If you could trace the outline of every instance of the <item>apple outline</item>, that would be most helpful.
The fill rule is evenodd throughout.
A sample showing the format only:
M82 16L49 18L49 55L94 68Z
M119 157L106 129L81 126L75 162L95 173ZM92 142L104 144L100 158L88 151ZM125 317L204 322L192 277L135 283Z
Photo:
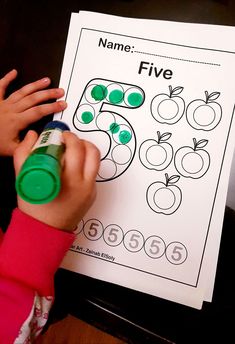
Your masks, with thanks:
M168 124L171 125L177 123L182 117L185 111L185 102L183 98L179 96L178 95L183 91L184 87L180 86L178 86L174 88L173 89L171 85L169 85L169 95L165 93L162 93L155 96L152 100L150 106L150 110L152 115L154 119L160 123L164 124ZM160 115L159 111L159 107L164 101L168 101L169 99L176 103L178 110L174 117L170 119L166 119ZM157 102L157 110L155 115L155 111L153 111L153 105L155 108L155 102Z
M141 163L148 169L152 170L161 171L165 169L169 166L173 159L173 149L172 145L165 141L169 140L172 135L172 134L168 132L161 134L160 131L157 131L157 140L153 139L149 139L144 141L140 146L139 151L139 158ZM166 159L162 164L158 165L151 164L151 163L147 158L147 154L150 148L155 147L153 146L157 146L163 148L166 153ZM155 166L161 166L160 168Z
M177 210L180 206L182 202L182 193L181 189L177 186L172 184L177 183L181 176L177 175L172 175L170 178L166 172L165 175L166 182L158 181L154 182L148 186L146 193L146 200L148 205L154 212L165 215L170 215L176 212ZM173 194L175 198L173 205L168 208L162 208L158 206L155 202L154 198L156 195L157 191L161 190L162 189L170 190Z
M208 152L205 150L201 148L203 148L207 145L209 141L205 139L202 139L198 141L197 142L196 138L193 138L193 147L189 146L184 146L179 148L176 152L174 157L174 161L175 167L179 174L187 178L198 179L205 175L209 168L210 164L210 156ZM204 163L204 164L201 169L197 172L191 173L184 169L182 162L184 158L187 154L191 154L193 153L198 154L201 158ZM207 164L205 164L205 161L207 161Z
M191 127L197 130L209 131L214 129L220 123L222 116L222 109L221 105L217 102L214 101L220 96L220 92L213 92L209 94L208 91L205 91L206 100L200 99L196 99L194 100L189 103L186 109L186 117L187 121ZM215 119L210 123L206 125L201 124L196 121L195 116L196 111L202 107L206 107L204 106L208 106L211 108L215 115Z

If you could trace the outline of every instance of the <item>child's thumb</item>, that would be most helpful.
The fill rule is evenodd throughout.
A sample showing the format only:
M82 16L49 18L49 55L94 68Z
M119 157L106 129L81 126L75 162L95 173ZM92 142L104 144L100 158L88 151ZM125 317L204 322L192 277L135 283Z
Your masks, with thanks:
M23 140L16 149L15 148L13 159L14 157L14 164L16 176L18 174L20 170L22 165L31 152L32 148L36 142L36 141L38 137L37 133L34 131L30 130L28 132Z

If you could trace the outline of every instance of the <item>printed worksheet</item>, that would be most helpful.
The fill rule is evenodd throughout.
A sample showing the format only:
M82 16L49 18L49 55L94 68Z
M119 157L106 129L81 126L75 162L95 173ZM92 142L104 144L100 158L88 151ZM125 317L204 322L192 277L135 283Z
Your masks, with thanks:
M62 263L63 268L196 308L201 309L203 301L212 300L229 176L235 141L234 108L235 50L234 27L127 18L84 11L72 14L69 29L60 82L60 87L64 88L68 108L63 112L55 115L56 119L66 122L77 135L96 144L101 152L101 161L97 179L97 197L94 204L79 224L76 231L76 239Z

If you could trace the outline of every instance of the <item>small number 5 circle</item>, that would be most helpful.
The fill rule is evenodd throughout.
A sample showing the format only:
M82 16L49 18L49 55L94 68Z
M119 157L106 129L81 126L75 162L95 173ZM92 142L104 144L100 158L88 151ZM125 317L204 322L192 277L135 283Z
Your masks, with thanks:
M112 224L105 228L103 235L104 241L110 246L117 246L122 242L124 234L123 235L123 230L118 225Z
M162 238L161 238L157 236L151 236L147 238L144 245L144 249L147 255L152 258L154 259L162 257L164 254L166 246L165 243Z
M103 232L103 226L101 222L99 220L95 219L89 219L85 224L83 229L84 235L85 235L87 239L92 240L97 240L102 236Z
M175 265L179 265L185 262L186 258L187 260L188 253L186 248L182 243L178 242L172 242L167 246L165 254L166 254L166 257L169 262Z
M139 231L135 230L130 230L125 234L124 241L124 245L127 250L131 252L137 252L141 250L143 246L144 242L144 238L143 236Z

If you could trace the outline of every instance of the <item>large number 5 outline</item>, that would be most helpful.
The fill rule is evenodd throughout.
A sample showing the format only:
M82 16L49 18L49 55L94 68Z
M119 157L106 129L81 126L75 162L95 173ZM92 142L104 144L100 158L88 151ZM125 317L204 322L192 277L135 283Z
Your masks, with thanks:
M83 92L73 117L73 125L78 131L85 132L96 132L101 131L107 135L109 141L109 145L101 160L101 166L98 174L97 181L102 182L112 180L118 177L126 171L132 162L136 151L136 136L133 128L129 121L123 116L117 112L111 111L108 108L112 106L129 109L134 109L139 107L143 104L145 97L144 91L139 87L135 85L99 78L95 78L88 82Z

